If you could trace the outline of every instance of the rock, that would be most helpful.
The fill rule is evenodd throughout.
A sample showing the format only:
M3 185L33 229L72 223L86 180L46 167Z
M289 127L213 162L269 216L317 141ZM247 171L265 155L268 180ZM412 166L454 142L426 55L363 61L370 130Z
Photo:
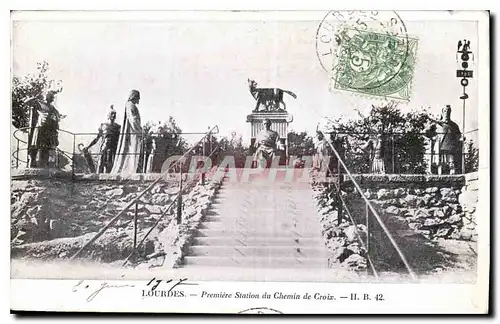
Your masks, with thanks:
M453 232L453 228L447 227L442 227L441 229L440 227L434 235L436 237L442 237L446 238L447 237Z
M344 229L344 233L346 237L349 242L354 242L356 239L356 229L354 225L351 225Z
M435 210L433 215L436 217L441 218L445 218L446 216L445 212L441 209L436 209L438 210Z
M405 202L407 206L411 207L415 207L417 206L417 202L418 198L416 195L410 195L410 194L405 197L404 198L404 202Z
M408 222L408 227L412 229L416 230L420 229L422 225L420 223L414 222L410 222L409 224Z
M159 206L155 205L145 205L144 207L151 213L156 214L160 214L162 213L162 209Z
M365 195L367 199L371 199L376 197L376 194L369 189L368 189L364 192L364 196Z
M455 214L451 216L446 220L447 223L452 224L460 222L462 220L463 214Z
M446 200L456 200L457 197L455 192L453 189L449 188L441 188L440 191L441 197Z
M351 251L355 254L361 254L361 250L359 246L358 247L358 243L354 243L350 244L345 248Z
M390 191L386 189L379 189L377 193L377 199L383 199L392 198L392 195Z
M475 231L467 229L462 229L460 232L460 239L467 240L471 240L474 235L476 234Z
M417 195L421 195L424 191L422 189L416 188L415 190L414 188L414 193Z
M464 191L459 197L459 202L465 211L472 212L475 210L477 203L478 200L478 196L477 192Z
M394 197L399 198L404 197L406 193L405 189L401 188L396 188L398 189L395 189L393 193L394 193Z
M105 192L106 196L111 197L117 197L123 195L124 191L124 190L120 188L115 188L117 189L113 189Z
M422 199L423 203L427 206L428 205L430 201L433 197L431 194L427 193L422 197Z
M398 208L394 206L390 206L384 211L389 214L398 215L399 213L399 208Z
M344 264L351 268L358 271L365 270L367 266L367 262L366 258L363 257L358 254L353 254L348 257L348 258L344 260Z
M425 191L427 193L431 194L435 193L439 191L439 188L435 187L428 187L430 188L426 188Z
M444 221L442 219L432 218L428 218L424 220L423 226L428 227L439 225L443 223Z
M423 235L428 238L429 238L429 237L431 233L431 231L430 230L422 229L417 229L419 230L415 230L415 232Z

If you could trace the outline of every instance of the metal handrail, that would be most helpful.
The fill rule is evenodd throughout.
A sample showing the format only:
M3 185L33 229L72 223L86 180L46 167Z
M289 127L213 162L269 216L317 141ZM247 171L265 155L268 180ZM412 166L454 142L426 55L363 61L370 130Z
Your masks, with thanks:
M351 222L354 226L356 237L364 250L365 250L367 254L366 256L367 258L374 275L378 280L380 278L379 277L373 262L369 254L368 248L363 241L357 227L357 223L354 219L346 203L341 194L341 189L337 184L336 182L333 182L336 188L338 193L338 197L339 197L344 207ZM369 239L369 231L367 227L367 242ZM338 218L342 217L341 216L339 212ZM328 168L330 171L332 174L332 169Z
M383 132L353 132L337 131L333 130L335 131L322 131L323 134L329 134L350 135L380 135L378 134L385 135L402 135L409 134L422 135L424 136L428 134L425 132L407 132L403 131ZM471 133L478 132L478 128L471 130L470 130L460 134L463 135ZM448 134L445 132L433 132L433 134L439 135L444 134Z
M131 207L136 203L159 182L162 180L162 176L167 175L168 172L182 162L183 159L198 145L203 141L206 137L211 135L213 130L218 130L218 126L214 126L195 144L186 152L165 170L160 177L159 177L149 185L139 194L133 199L114 217L92 238L73 255L70 259L71 261L75 258L86 248L104 234L108 228L112 225Z
M400 258L404 264L408 271L412 279L416 280L417 278L414 272L411 268L406 258L395 240L388 229L385 225L380 216L376 210L371 203L363 193L361 188L348 169L345 164L343 160L337 151L328 139L326 142L328 143L331 149L337 157L338 161L342 166L352 182L364 201L366 205L373 214L375 218L385 233L391 243L397 252ZM340 173L338 177L342 176Z
M22 127L15 130L12 135L17 141L17 148L12 152L11 156L18 162L28 163L28 161L21 160L19 157L19 152L21 151L28 150L28 148L19 148L19 143L28 144L28 142L23 139L19 137L19 133L31 129L36 128L40 128L40 125L35 127ZM147 136L161 136L166 134L181 135L201 135L207 133L197 132L151 132L143 133L145 132L137 133L127 133L129 134ZM100 133L77 133L69 131L64 129L58 128L57 131L62 132L68 134L73 137L73 157L76 152L75 150L76 146L76 136L94 135L98 135ZM63 153L72 160L71 152L67 152L56 147L52 149ZM220 133L218 128L211 134L216 134ZM88 152L92 155L101 155L98 153L92 153ZM118 134L121 136L123 133ZM137 155L141 155L138 152ZM198 142L196 145L200 144Z

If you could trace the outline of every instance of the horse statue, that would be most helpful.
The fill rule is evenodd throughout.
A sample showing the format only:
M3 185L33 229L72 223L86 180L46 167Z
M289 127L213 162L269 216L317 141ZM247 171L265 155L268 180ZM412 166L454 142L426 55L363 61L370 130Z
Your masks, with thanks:
M247 79L251 95L255 98L256 102L256 106L253 112L258 112L261 104L264 105L264 111L286 111L286 105L283 100L283 93L286 93L296 99L298 97L292 91L280 89L281 88L257 88L258 83L254 80L250 79Z

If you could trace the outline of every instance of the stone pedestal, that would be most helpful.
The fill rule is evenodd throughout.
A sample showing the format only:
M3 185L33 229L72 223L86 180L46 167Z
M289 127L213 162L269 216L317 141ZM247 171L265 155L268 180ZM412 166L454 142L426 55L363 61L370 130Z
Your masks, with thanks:
M247 115L247 120L251 125L251 153L253 154L255 151L254 145L256 138L257 134L264 128L263 120L267 118L272 122L271 129L275 131L279 134L281 144L284 149L280 155L282 157L280 160L280 164L286 163L286 161L288 158L288 124L293 121L293 115L292 115L285 111L281 112L257 112Z

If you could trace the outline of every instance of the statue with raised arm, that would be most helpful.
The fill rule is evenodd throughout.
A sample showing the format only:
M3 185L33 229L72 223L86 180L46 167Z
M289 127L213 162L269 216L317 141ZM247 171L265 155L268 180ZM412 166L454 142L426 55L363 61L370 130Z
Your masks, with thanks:
M52 90L47 92L45 100L41 100L34 97L29 98L25 100L25 103L31 107L31 111L30 130L28 136L29 167L47 167L48 165L50 150L54 150L59 145L58 136L59 123L61 119L65 118L66 116L60 114L53 104L57 92ZM39 155L39 159L37 164L37 155Z
M263 119L264 129L260 131L256 137L255 143L256 151L253 159L257 161L257 167L263 169L270 165L275 155L278 148L277 146L279 141L279 134L275 131L271 130L271 123L270 119Z
M142 129L139 111L137 105L140 100L140 93L136 90L131 90L129 97L125 105L125 110L123 123L121 128L117 151L112 170L111 173L137 173L137 170L139 163L142 141Z
M113 166L114 161L117 149L120 132L120 125L115 122L116 116L116 112L113 107L112 104L107 116L109 122L102 123L98 129L98 133L96 137L90 142L88 146L84 148L84 152L86 152L101 139L101 142L99 152L98 173L104 173L102 172L110 173Z

